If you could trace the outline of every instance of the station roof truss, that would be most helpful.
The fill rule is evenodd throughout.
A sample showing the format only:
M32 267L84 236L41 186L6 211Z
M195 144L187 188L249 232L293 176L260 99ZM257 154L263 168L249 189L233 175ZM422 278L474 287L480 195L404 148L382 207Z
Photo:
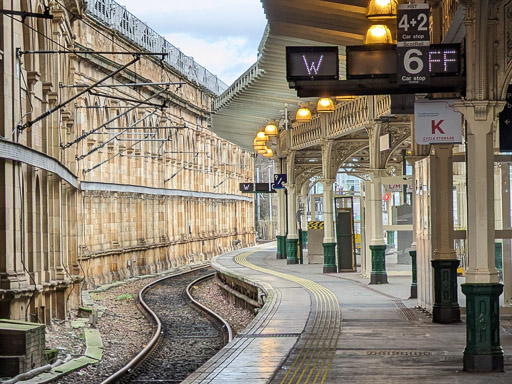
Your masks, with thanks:
M268 24L260 45L258 61L215 100L213 110L212 129L221 136L246 149L252 150L252 141L257 128L263 125L269 120L281 121L282 129L283 111L287 103L289 116L294 116L299 102L310 101L316 102L316 98L298 98L295 90L289 88L286 78L286 61L285 54L286 46L311 46L338 45L342 54L341 66L344 66L343 54L345 45L362 44L365 32L369 24L366 18L366 1L314 0L310 1L300 0L262 0Z
M364 36L371 23L366 17L367 0L261 0L268 22L267 27L259 48L259 58L255 64L214 101L212 123L212 129L222 137L250 151L255 133L270 120L277 121L281 131L285 129L284 119L288 118L287 129L307 129L308 125L292 122L300 103L309 102L311 106L318 100L317 95L303 95L295 89L291 89L286 79L286 46L316 46L337 45L339 50L340 74L344 73L346 65L345 46L363 45ZM335 159L340 171L365 179L370 168L369 142L363 118L360 124L341 129L338 135L326 138L335 141ZM389 175L399 174L411 145L410 121L407 115L392 115L389 102L386 108L379 111L383 116L381 134L391 133L391 148L381 152L379 162ZM322 153L320 140L313 140L288 149L295 150L296 177L299 183L318 179L322 174ZM353 108L364 109L365 100L352 101ZM332 93L332 97L343 96ZM281 157L286 153L278 152Z

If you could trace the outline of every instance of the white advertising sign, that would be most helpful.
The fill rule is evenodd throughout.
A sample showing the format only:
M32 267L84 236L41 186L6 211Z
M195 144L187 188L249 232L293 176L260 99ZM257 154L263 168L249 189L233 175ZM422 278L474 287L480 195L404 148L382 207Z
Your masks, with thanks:
M450 143L462 143L462 115L454 109L454 104L456 100L425 100L415 102L414 110L415 120L415 142L420 145Z
M391 149L391 138L390 134L387 134L380 136L380 150L382 153L382 151Z

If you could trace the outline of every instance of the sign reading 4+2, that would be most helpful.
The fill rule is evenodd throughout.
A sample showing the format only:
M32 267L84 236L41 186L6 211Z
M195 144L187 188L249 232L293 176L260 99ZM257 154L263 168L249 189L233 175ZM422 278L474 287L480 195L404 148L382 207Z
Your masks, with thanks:
M429 70L428 66L430 38L429 31L429 4L399 4L397 8L397 82L400 84L426 84L430 82Z

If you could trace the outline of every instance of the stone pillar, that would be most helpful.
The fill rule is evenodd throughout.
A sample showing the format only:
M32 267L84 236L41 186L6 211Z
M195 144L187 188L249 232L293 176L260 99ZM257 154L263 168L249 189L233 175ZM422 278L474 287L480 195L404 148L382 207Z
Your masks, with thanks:
M467 315L466 334L466 345L463 362L465 371L504 371L504 354L500 342L499 296L503 291L503 285L499 283L498 273L495 267L494 232L494 162L493 139L493 122L500 109L498 103L487 101L466 101L458 106L465 116L467 123L467 176L468 210L467 236L468 242L468 269L466 273L466 283L462 285L462 291L466 296Z
M0 288L8 290L21 288L27 285L26 277L22 267L21 258L21 252L16 248L16 244L20 244L20 229L17 225L20 214L20 202L18 201L21 189L14 176L18 171L12 161L2 160L0 163L0 176L4 181L4 185L0 192L0 242L6 245L0 248ZM0 306L0 312L5 317L9 316L8 310L3 311Z
M277 241L277 250L276 259L286 259L286 219L287 221L286 212L286 189L277 189L277 193L278 221L278 232L276 237Z
M435 145L435 153L432 157L431 167L434 180L431 181L431 214L436 217L435 227L431 229L434 249L432 259L434 286L433 321L437 323L451 323L460 321L460 310L457 295L457 268L459 264L454 248L453 229L453 184L452 145Z
M287 249L286 248L287 260L287 264L298 264L299 262L297 255L298 247L298 236L296 216L297 209L296 202L297 201L296 194L296 184L286 184L286 187L288 195L287 201L288 205L287 219L288 225L288 233L286 241Z
M371 178L371 182L367 191L366 192L366 209L372 211L372 218L371 222L366 222L366 227L370 226L372 236L369 247L371 251L371 256L372 268L370 278L370 284L384 284L388 283L387 274L385 264L385 256L386 244L383 236L382 213L382 195L381 176L382 170L374 170L370 172Z
M412 156L408 156L408 160L412 167L411 184L413 192L411 198L412 209L413 239L411 246L411 250L409 253L411 257L412 281L410 291L410 298L417 298L417 265L416 242L418 219L418 206L417 195L415 191L416 170L415 163L420 159L428 156L430 149L430 145L421 145L412 140L411 147ZM415 131L414 116L411 116L411 137L415 138Z
M322 179L321 182L323 186L323 195L324 217L324 236L323 240L324 258L323 273L333 273L337 272L335 256L336 240L334 230L333 203L333 192L332 190L335 179Z
M366 126L369 139L370 173L371 182L367 183L365 194L365 210L368 214L365 224L368 230L367 235L371 236L369 243L371 255L371 265L370 284L384 284L388 283L387 275L385 267L385 257L386 243L383 236L382 213L382 193L381 178L384 172L385 161L382 158L380 148L380 136L382 125L380 122L375 122ZM373 115L373 98L370 98L370 111Z

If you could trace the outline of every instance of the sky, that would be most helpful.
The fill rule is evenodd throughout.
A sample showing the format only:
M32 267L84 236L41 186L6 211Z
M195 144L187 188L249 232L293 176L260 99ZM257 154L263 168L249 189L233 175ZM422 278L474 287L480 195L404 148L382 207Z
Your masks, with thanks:
M195 61L226 83L230 85L257 60L258 47L266 25L266 20L260 0L115 0L139 19L144 22L173 45L181 50L185 55L193 57Z

